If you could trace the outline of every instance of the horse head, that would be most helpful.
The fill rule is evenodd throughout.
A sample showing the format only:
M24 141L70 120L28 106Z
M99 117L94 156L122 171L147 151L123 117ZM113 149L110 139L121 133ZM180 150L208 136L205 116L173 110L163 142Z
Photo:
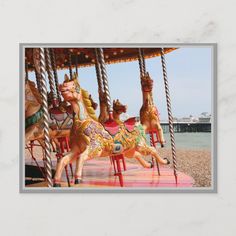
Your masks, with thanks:
M151 92L153 88L153 81L149 75L148 71L143 77L142 75L141 82L142 90L145 92Z
M39 92L36 87L34 82L29 80L26 80L25 83L25 111L27 114L27 110L31 107L34 106L41 106L42 102L40 93Z
M118 114L126 113L127 111L127 106L122 104L118 99L117 100L113 100L113 111L117 113Z
M68 75L65 75L65 79L63 83L64 84L59 85L59 91L60 91L62 96L64 99L64 100L69 102L75 100L79 100L81 96L81 91L80 86L75 76L75 74L71 80L70 81Z

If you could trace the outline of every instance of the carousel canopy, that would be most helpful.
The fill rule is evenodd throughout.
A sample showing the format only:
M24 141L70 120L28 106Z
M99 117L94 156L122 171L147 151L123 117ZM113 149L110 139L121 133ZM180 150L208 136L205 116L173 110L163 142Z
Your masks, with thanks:
M94 48L53 48L55 56L56 63L57 69L65 69L69 67L69 62L71 57L71 66L74 67L77 65L77 67L82 67L93 66L95 63L95 53ZM105 61L108 64L116 63L133 61L138 59L138 48L103 48L104 51ZM25 48L25 56L26 62L30 71L34 69L33 56L33 48ZM161 52L161 48L143 48L144 56L146 58L150 58L160 56ZM177 48L165 48L164 51L166 53L171 52Z

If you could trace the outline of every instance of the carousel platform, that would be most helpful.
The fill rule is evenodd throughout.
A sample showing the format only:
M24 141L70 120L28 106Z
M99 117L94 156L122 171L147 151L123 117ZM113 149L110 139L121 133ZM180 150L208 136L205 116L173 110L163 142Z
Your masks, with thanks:
M194 182L193 178L181 172L178 172L177 184L173 174L173 170L171 168L164 166L160 166L160 171L161 175L159 176L157 172L156 168L146 169L141 166L137 163L131 163L127 162L127 170L122 172L124 184L124 188L182 188L191 188ZM101 160L94 159L86 162L83 172L83 182L78 185L74 185L72 177L71 180L71 187L78 188L121 188L118 176L114 176L114 171L109 159ZM25 187L47 187L46 182L38 182L40 183L30 184ZM61 181L62 187L68 187L66 179L65 174L63 174L62 183Z

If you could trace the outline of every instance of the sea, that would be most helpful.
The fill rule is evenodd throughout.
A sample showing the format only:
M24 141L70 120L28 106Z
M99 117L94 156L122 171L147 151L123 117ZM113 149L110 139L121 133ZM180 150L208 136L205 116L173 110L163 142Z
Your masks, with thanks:
M211 144L212 134L207 132L188 132L184 133L175 133L175 138L176 148L187 149L207 150L211 150ZM164 138L165 136L166 143L165 147L171 147L170 136L170 134L168 133L164 133ZM147 139L149 140L148 136Z

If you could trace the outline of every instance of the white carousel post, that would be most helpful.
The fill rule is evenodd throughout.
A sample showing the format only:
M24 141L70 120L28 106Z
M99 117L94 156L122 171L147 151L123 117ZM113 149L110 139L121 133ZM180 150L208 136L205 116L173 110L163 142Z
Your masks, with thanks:
M109 115L109 119L113 119L113 107L112 107L110 95L108 82L108 78L105 65L104 55L103 50L102 48L97 48L99 49L94 49L97 51L99 64L100 64L101 73L103 82L103 87L106 98L108 111Z
M49 127L49 117L48 108L47 93L46 78L45 57L44 52L44 48L40 48L38 49L34 49L34 61L35 67L37 71L40 75L42 90L42 100L43 116L44 132L45 152L45 157L46 163L45 161L46 176L48 187L52 187L53 186L52 177L51 154L50 148Z
M169 88L167 73L166 68L166 64L164 52L164 48L161 48L161 59L163 74L163 76L165 88L166 97L168 114L169 125L169 129L171 141L172 157L173 161L174 173L176 182L177 184L177 169L176 152L175 139L174 134L173 123L173 119L171 107L171 102Z

